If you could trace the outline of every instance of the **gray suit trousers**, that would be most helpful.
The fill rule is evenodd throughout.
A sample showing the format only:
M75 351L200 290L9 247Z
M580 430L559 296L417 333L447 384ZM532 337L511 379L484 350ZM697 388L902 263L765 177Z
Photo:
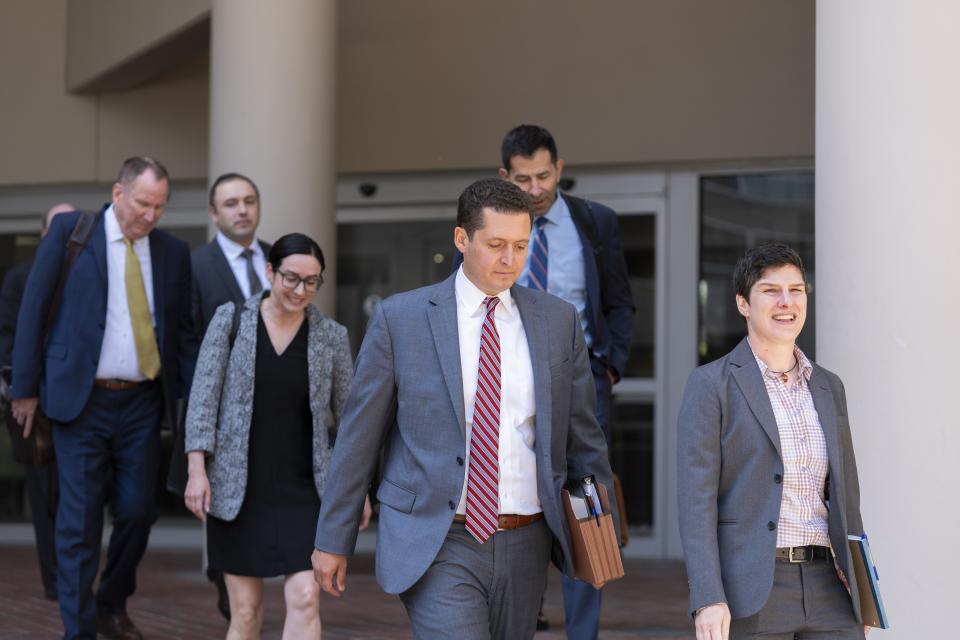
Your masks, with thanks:
M481 546L461 523L453 523L437 556L425 574L408 590L399 594L408 613L415 637L419 640L530 640L534 636L538 609L545 586L552 536L544 520L513 530L498 531Z
M731 621L730 640L748 640L752 639L779 640L864 640L863 626L855 619L848 593L838 577L834 564L830 561L822 560L808 563L792 564L780 561L775 562L774 583L768 600L757 614Z

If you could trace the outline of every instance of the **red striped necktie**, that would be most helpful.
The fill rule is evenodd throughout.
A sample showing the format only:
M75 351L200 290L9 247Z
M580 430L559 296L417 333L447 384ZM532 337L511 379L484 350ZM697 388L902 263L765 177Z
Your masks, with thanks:
M499 462L498 457L501 390L501 361L499 336L494 320L494 311L500 300L496 297L488 297L483 300L486 309L481 331L479 365L471 436L466 501L466 528L480 543L484 543L498 528L499 498L498 486L499 478Z

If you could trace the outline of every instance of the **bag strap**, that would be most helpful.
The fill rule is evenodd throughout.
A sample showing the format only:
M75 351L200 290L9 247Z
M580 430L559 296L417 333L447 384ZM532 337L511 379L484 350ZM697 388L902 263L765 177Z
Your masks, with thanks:
M65 255L60 275L47 314L41 341L45 341L51 330L61 304L67 278L77 258L86 245L97 223L99 214L91 211L80 211L80 216L65 246Z
M606 273L604 254L605 248L599 238L599 233L590 201L570 196L565 194L570 212L576 227L587 238L595 260L600 286L601 306L605 306L602 301L605 297Z

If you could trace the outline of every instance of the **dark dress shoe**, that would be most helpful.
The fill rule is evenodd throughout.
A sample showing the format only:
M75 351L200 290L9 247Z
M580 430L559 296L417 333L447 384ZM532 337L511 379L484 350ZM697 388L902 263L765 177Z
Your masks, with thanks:
M541 610L538 614L537 618L536 627L536 631L542 631L549 630L550 626L549 621Z
M98 635L112 640L143 640L143 636L126 613L127 612L121 611L105 615L98 615L97 624Z

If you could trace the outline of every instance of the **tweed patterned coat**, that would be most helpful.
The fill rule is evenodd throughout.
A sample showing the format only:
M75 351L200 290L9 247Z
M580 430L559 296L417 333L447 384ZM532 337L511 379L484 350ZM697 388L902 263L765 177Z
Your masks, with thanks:
M211 490L210 514L223 520L232 521L239 512L246 492L249 438L253 409L258 318L262 292L245 301L232 351L230 347L230 334L234 319L234 303L229 302L219 306L209 325L201 346L190 395L186 420L185 451L203 451L206 455L206 468ZM348 394L353 368L346 328L325 316L313 306L307 306L308 336L309 403L313 419L313 474L318 496L322 496L331 454L326 426L337 422Z

